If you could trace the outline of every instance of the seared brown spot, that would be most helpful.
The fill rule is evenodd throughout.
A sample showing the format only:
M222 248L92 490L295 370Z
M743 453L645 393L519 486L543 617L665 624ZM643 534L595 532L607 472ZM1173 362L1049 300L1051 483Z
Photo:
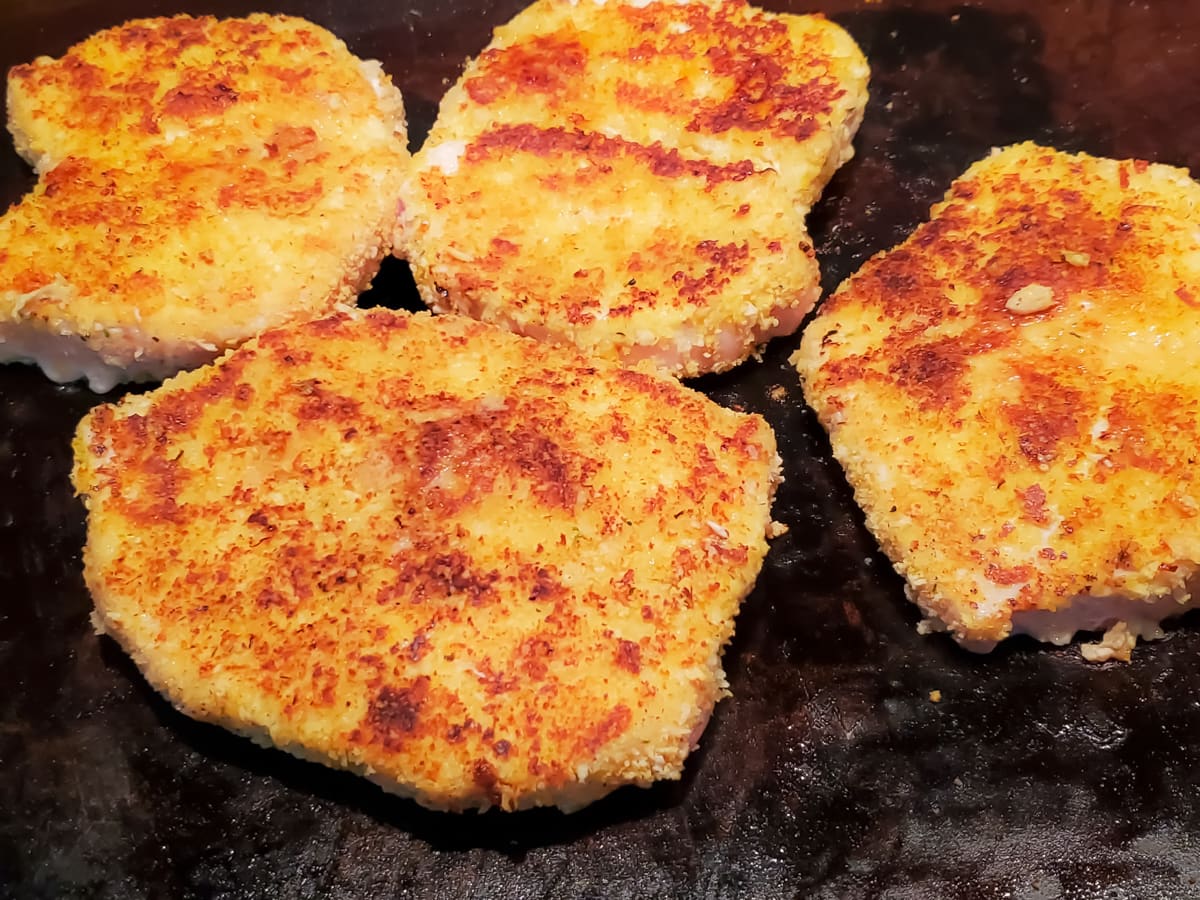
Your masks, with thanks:
M550 662L554 655L554 643L545 637L535 636L524 639L519 646L516 655L517 664L532 680L540 680L546 677Z
M617 646L616 658L618 666L636 675L640 673L641 667L641 647L636 643L623 639L618 641Z
M1047 496L1045 491L1039 484L1035 484L1022 491L1017 492L1021 500L1025 518L1036 524L1045 525L1049 523L1049 515L1047 507Z
M192 82L166 95L162 112L166 115L188 118L218 114L237 102L238 96L232 87L222 82L207 84Z
M535 601L551 600L564 597L567 593L567 589L556 576L557 570L553 568L539 567L535 574L535 579L529 595L529 599Z
M312 378L295 383L294 390L302 399L296 410L297 417L302 421L316 421L333 424L356 421L361 405L358 400L341 395L323 386L321 379Z
M573 507L587 467L571 453L565 450L553 439L518 421L511 412L465 414L457 418L424 423L416 446L418 471L427 492L430 505L452 511L472 504L491 493L501 476L528 484L535 495L547 505L568 508Z
M273 588L268 587L260 590L254 601L258 607L265 610L273 607L277 607L288 611L293 605L285 595Z
M118 501L131 521L142 527L153 527L184 520L185 512L179 501L184 486L191 478L190 472L180 466L178 460L155 456L142 461L139 473L141 482L140 495L134 499L122 499Z
M1020 378L1020 399L1018 403L1001 405L1001 412L1014 431L1021 454L1030 462L1036 465L1048 464L1058 456L1058 445L1074 441L1081 434L1080 411L1084 406L1084 399L1080 391L1061 382L1052 376L1034 370L1032 366L1023 366Z
M402 687L384 686L370 702L365 722L385 745L390 748L401 744L418 731L422 706L428 697L430 680L428 676L421 676L408 686Z
M1108 427L1102 438L1107 442L1115 442L1115 448L1108 456L1114 466L1134 468L1152 472L1165 471L1177 463L1163 452L1168 451L1161 439L1162 434L1187 434L1196 426L1189 419L1195 404L1183 398L1172 402L1174 398L1166 397L1150 411L1155 421L1146 421L1142 400L1120 395L1107 415Z
M271 139L265 143L265 147L270 157L284 156L311 159L314 155L318 146L318 134L311 126L303 126L281 125L273 133Z
M647 145L589 132L572 131L562 127L541 128L532 124L500 125L480 135L466 150L466 158L471 164L497 157L506 157L514 151L540 156L582 155L596 161L626 157L637 160L655 175L665 178L689 177L704 180L710 186L726 181L742 181L756 171L749 159L721 166L702 160L684 158L677 149L664 147L661 143Z
M161 21L159 28L161 36L166 43L163 49L164 55L172 55L176 52L192 46L204 44L207 38L206 33L208 25L213 21L209 19L180 16Z
M281 181L263 168L246 167L241 173L237 181L225 184L217 192L216 204L222 211L231 211L235 209L257 209L268 210L279 216L296 216L311 210L325 192L321 180L295 187Z
M270 520L269 516L261 509L250 514L247 519L248 523L257 525L268 531L274 531L278 529Z
M696 248L697 255L724 269L740 269L749 261L749 247L745 241L740 244L732 243L722 244L714 240L707 240L698 244Z
M706 52L715 73L730 77L736 85L723 102L711 106L703 105L687 126L689 131L702 131L720 134L734 128L749 131L769 131L801 142L817 131L820 116L828 114L832 107L832 102L844 92L833 80L816 80L797 85L788 83L784 67L776 60L764 54L747 55L724 47L713 47ZM772 22L765 29L782 29L782 23Z
M242 382L236 385L233 396L234 396L235 405L240 408L244 408L248 406L253 399L255 393L252 384Z
M692 132L723 133L732 129L767 132L801 141L815 132L819 118L828 114L842 90L835 79L825 74L827 63L820 48L793 46L785 21L740 4L715 5L689 4L667 9L658 3L642 8L622 4L617 13L648 38L632 45L626 55L631 63L673 56L685 60L704 52L706 69L725 81L716 100L693 98L666 90L654 92L623 83L625 101L651 111L678 112L680 101L686 102L691 114L686 128ZM796 72L818 71L815 77L796 82ZM664 17L687 25L677 30L663 25Z
M422 632L416 635L409 643L406 655L411 662L418 662L422 659L429 653L431 646L426 633Z
M1033 578L1034 570L1029 565L1021 565L1010 567L1003 567L996 564L987 564L984 577L996 584L1006 586L1024 583Z
M310 680L311 688L310 701L318 708L331 706L335 703L337 687L340 679L338 670L334 667L324 666L319 662L313 664Z
M488 695L494 696L508 693L518 688L521 680L514 674L498 671L493 668L490 658L484 658L476 663L477 678Z
M940 343L915 346L903 353L897 361L890 366L889 371L897 383L915 397L922 406L937 409L959 405L967 393L962 380L966 370L968 349L958 342L946 341Z
M485 795L491 803L498 805L501 801L501 792L499 788L499 778L495 767L485 759L476 759L472 765L471 770L472 781Z
M156 32L151 28L144 25L128 24L119 31L118 43L123 52L145 47L156 38Z
M712 263L698 276L689 275L682 271L675 272L672 277L677 293L682 297L694 300L719 292L729 284L731 276L738 274L747 267L749 260L749 247L745 242L738 244L731 243L723 244L710 240L699 243L696 248L696 255L706 262Z
M494 569L486 572L478 571L469 555L459 549L416 559L401 558L396 561L399 593L411 602L420 602L439 599L457 598L471 605L478 606L496 599L495 585L501 578L500 572Z
M587 757L594 756L601 747L615 739L627 731L632 721L632 712L626 704L618 704L604 718L579 736L576 746L576 753Z
M538 36L524 42L507 47L486 50L479 57L480 74L465 81L464 88L473 101L482 105L488 105L502 98L513 95L536 94L554 96L565 94L583 70L587 60L587 53L579 41L551 34Z

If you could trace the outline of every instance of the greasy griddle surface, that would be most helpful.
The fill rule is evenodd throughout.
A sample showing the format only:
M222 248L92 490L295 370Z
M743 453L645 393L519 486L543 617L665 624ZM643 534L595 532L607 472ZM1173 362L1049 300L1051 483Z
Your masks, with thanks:
M181 716L155 695L112 642L92 635L79 561L85 520L67 482L70 431L96 398L78 387L55 387L24 366L0 372L0 897L738 897L993 898L1190 897L1200 888L1200 626L1189 618L1163 643L1136 651L1132 665L1089 666L1071 648L1055 651L1017 640L988 657L972 657L943 638L916 635L916 612L868 534L785 361L796 339L773 344L761 362L697 384L718 400L764 413L776 428L787 468L775 513L791 530L776 541L726 657L734 697L722 703L682 783L622 791L574 817L547 811L460 817L430 813L355 779L269 751ZM829 287L910 231L955 175L992 145L1030 138L1099 154L1140 156L1200 170L1200 5L1009 1L974 5L831 2L823 6L860 41L873 66L872 102L857 142L859 156L837 176L810 220ZM332 29L360 55L380 58L405 93L415 138L425 134L447 80L519 3L312 3L278 5ZM186 11L242 14L267 4L10 0L0 5L0 66L63 50L90 32L132 16ZM389 263L364 303L416 306L404 264ZM0 204L10 203L33 181L6 141L0 148Z

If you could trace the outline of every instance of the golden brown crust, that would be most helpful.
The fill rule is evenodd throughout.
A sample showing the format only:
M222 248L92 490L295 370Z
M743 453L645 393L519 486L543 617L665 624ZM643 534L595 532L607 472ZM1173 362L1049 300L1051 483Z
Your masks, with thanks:
M771 335L793 331L817 297L819 272L802 217L834 170L846 158L866 97L866 62L845 32L820 17L775 16L738 2L624 4L539 0L502 28L442 101L439 118L416 161L414 177L406 188L396 251L410 260L423 296L432 309L471 315L535 337L576 344L591 353L632 363L646 358L677 375L692 375L733 367Z
M9 71L8 120L19 149L42 175L35 190L0 220L0 307L18 333L3 335L11 345L22 338L86 346L114 381L123 371L158 377L202 361L272 324L332 310L365 288L390 244L398 185L408 161L400 96L376 65L357 60L335 36L301 19L256 14L244 19L178 17L140 20L98 33L57 59L43 57Z
M730 412L668 380L541 345L469 320L369 310L267 332L208 369L179 376L153 392L93 410L77 431L74 480L90 511L85 573L102 624L137 660L151 682L184 710L307 756L365 773L386 786L434 807L580 805L620 785L675 777L725 683L718 658L763 558L777 463L770 429L760 418Z
M617 136L648 147L661 142L689 159L778 169L785 194L805 208L811 205L835 167L850 156L849 143L865 104L867 69L861 52L846 32L823 17L771 14L743 2L575 3L534 2L496 33L492 43L467 67L459 84L447 94L430 142L472 138L496 124L558 125L582 132Z
M1197 433L1198 383L1181 359L1200 336L1200 261L1195 254L1200 188L1183 171L1136 161L1105 160L1022 144L980 161L956 181L929 221L899 247L870 261L823 305L795 358L809 400L825 424L871 527L926 611L966 641L991 642L1009 635L1014 614L1065 609L1082 595L1148 600L1168 592L1186 598L1184 583L1200 553L1194 530L1200 495L1190 470Z

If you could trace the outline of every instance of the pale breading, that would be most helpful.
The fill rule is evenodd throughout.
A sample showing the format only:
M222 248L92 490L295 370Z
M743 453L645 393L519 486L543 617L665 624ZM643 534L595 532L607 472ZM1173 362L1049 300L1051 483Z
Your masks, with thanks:
M1113 161L1022 144L999 151L969 168L908 241L872 259L824 303L792 360L875 535L934 628L947 628L965 645L984 650L1015 632L1065 644L1077 630L1113 629L1098 656L1128 656L1132 635L1154 636L1160 620L1192 606L1193 577L1200 555L1200 492L1193 466L1200 429L1200 377L1186 361L1200 337L1200 187L1183 170L1137 161Z
M640 5L592 0L539 0L505 25L446 95L405 188L395 252L409 260L424 301L434 310L465 313L544 340L574 343L589 352L630 363L646 359L679 376L730 369L773 335L793 332L819 296L819 270L803 218L836 168L848 158L866 100L867 64L847 32L822 17L769 14L741 2L655 2Z
M408 315L375 308L270 330L209 367L177 376L152 392L93 409L77 429L74 482L89 511L84 576L95 600L97 625L129 651L151 683L183 711L307 758L362 773L386 788L436 808L580 806L622 785L676 778L726 686L720 656L764 557L778 467L773 433L760 417L729 411L667 377L626 369L455 316Z
M40 173L35 189L0 219L0 361L35 361L56 381L86 377L94 390L106 390L119 381L155 379L201 364L272 324L324 314L364 290L390 248L399 184L409 161L401 96L377 63L359 60L330 32L295 17L255 15L242 19L176 17L133 21L98 33L55 59L41 57L8 73L8 116L17 149Z

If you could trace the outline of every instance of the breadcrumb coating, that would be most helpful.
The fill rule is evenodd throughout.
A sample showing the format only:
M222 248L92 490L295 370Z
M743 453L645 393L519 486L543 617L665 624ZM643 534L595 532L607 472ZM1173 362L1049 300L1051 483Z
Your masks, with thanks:
M122 644L155 687L183 711L310 759L362 773L390 790L441 809L556 805L572 810L620 786L678 777L726 684L720 656L764 557L778 467L773 434L761 417L729 411L666 377L614 366L457 316L408 315L375 308L271 330L204 369L180 375L153 391L94 409L77 429L74 482L89 511L84 575L94 598L98 626Z
M325 314L365 289L390 247L399 183L409 162L402 98L377 63L360 61L332 34L308 22L285 16L254 15L241 19L181 16L134 21L97 33L55 60L44 56L9 71L8 122L18 150L40 174L35 189L0 218L0 361L33 361L58 382L86 377L94 390L105 391L120 381L156 379L202 364L273 324Z
M1135 160L1120 161L1065 153L1027 143L1003 149L970 167L908 240L871 260L824 304L792 359L875 535L930 622L978 650L1017 632L1065 644L1077 630L1114 629L1104 644L1128 659L1129 635L1155 636L1160 620L1190 608L1200 544L1200 493L1193 467L1200 430L1200 379L1185 361L1200 337L1200 186L1183 170Z
M851 143L866 103L867 65L847 32L822 17L769 14L741 2L655 2L636 4L590 0L538 0L503 27L443 99L434 129L414 161L413 177L406 183L395 252L409 260L424 301L434 310L463 313L539 339L575 344L588 352L630 364L646 360L680 377L725 370L741 362L772 336L794 332L819 295L819 268L803 218L836 168L853 154Z

